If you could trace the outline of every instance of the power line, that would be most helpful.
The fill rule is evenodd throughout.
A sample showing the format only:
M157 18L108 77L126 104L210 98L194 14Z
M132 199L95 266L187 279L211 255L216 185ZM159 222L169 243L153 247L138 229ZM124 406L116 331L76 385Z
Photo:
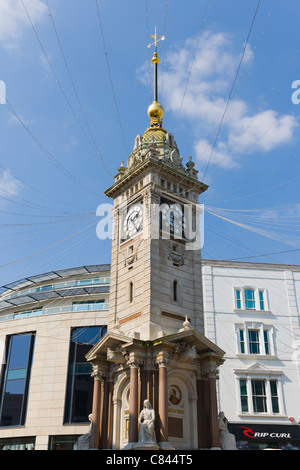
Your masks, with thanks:
M203 176L202 179L204 180L216 145L225 116L231 100L236 81L242 64L243 59L245 54L249 39L251 33L256 17L261 1L262 0L258 0L258 3L255 10L248 33L244 46L241 58L238 66L232 86L226 104L220 123L218 127L216 135L214 141L209 159Z
M105 42L101 19L100 15L99 2L100 1L96 0L96 4L98 19L99 26L103 45L105 54L105 58L108 71L109 79L112 91L115 106L118 119L121 133L127 157L129 157L129 152L127 146L125 137L119 111L114 88L111 71L108 58L108 54Z
M93 150L96 154L103 164L105 168L111 176L113 176L99 152L95 149L88 136L72 106L69 100L51 63L43 45L41 41L37 31L33 23L26 7L23 0L21 2L28 18L32 28L34 32L40 46L50 69L54 76L55 80L67 103L70 110L74 116L79 125L81 129L91 146ZM52 18L51 14L50 15Z
M47 198L64 205L74 208L79 209L79 207L70 204L59 200L53 197L46 194L38 189L27 183L26 182L15 175L9 170L2 165L0 163L0 168L5 172L14 178L18 181L25 186L38 193ZM37 207L40 207L44 210L54 211L54 209L41 207L41 206L37 206L33 203L31 204ZM60 211L56 211L55 209L55 212L62 212ZM85 209L80 209L83 210L87 210Z
M52 248L57 246L68 240L69 240L80 233L86 230L94 225L98 222L93 222L93 223L81 229L75 233L73 233L69 236L39 251L25 257L3 265L0 265L0 270L27 260L33 257L41 254L51 249Z
M76 97L78 103L86 125L94 145L94 150L102 162L109 174L112 175L105 162L101 155L94 137L91 130L90 126L88 122L76 88L70 69L67 62L65 54L63 50L61 41L60 40L56 26L54 22L53 16L49 6L48 0L46 0L47 5L52 24L62 56L70 81Z
M6 98L6 106L9 110L17 119L21 123L23 127L35 143L50 160L67 178L87 192L93 195L101 198L106 199L104 196L98 194L86 186L78 180L56 160L53 156L38 140L33 134L28 127L23 121L13 108L9 102Z
M163 103L163 92L164 76L165 58L165 51L166 45L165 47L165 42L164 40L162 59L162 65L161 90L160 97L161 95L161 103ZM167 25L167 0L165 0L164 22L164 33L163 35L166 39L167 35L167 31L166 33ZM149 52L149 47L148 50Z
M267 256L271 256L275 254L283 254L293 252L300 251L300 247L299 249L295 249L282 251L278 251L274 252L261 254L249 256L244 257L240 258L234 258L228 259L228 261L241 260L253 258L263 257Z
M204 12L200 29L197 40L197 43L194 52L188 77L184 91L183 95L178 112L178 113L172 133L174 134L174 132L177 126L181 112L183 104L189 84L192 72L193 67L197 53L199 45L200 40L206 19L207 11L209 6L210 0L207 0L206 6Z

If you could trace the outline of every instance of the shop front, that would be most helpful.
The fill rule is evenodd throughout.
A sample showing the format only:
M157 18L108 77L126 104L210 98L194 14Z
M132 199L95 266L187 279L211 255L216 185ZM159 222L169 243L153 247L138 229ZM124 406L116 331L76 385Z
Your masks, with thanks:
M283 425L243 423L229 423L228 428L229 432L235 435L236 439L237 448L241 450L258 450L271 449L294 450L300 450L300 428L298 424Z

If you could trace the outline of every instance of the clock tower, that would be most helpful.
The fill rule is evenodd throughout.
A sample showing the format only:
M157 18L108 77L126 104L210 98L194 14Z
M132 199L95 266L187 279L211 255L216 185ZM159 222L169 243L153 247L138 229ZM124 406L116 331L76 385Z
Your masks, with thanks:
M148 109L150 124L143 135L138 135L135 140L135 146L125 166L123 161L115 178L115 183L104 193L114 199L110 307L108 328L144 340L149 340L178 331L185 320L189 321L193 328L203 334L203 319L201 261L201 237L200 222L203 215L199 203L199 195L207 189L206 185L198 180L195 164L190 156L185 166L173 136L162 125L164 110L162 106L157 100L157 67L159 59L156 51L152 60L155 72L155 85L154 100Z
M126 164L122 162L115 177L114 184L104 193L114 201L110 294L107 334L89 351L86 357L93 367L94 391L90 445L95 449L187 449L220 448L216 386L219 366L223 361L224 352L204 336L201 264L201 206L198 198L208 187L197 178L197 171L190 156L185 166L173 136L163 126L164 110L157 98L157 68L158 64L157 43L161 38L154 34L155 51L153 55L155 86L153 103L148 107L149 126L142 135L136 136L134 148ZM155 417L150 436L146 439L139 416L145 404Z

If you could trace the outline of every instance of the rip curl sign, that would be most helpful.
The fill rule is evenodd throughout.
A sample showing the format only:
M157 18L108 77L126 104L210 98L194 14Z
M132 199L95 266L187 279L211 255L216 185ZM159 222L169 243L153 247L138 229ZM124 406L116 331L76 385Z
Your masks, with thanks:
M6 104L6 85L4 81L0 80L0 104Z
M263 439L267 438L274 439L290 439L292 438L291 433L287 432L265 432L267 431L259 432L254 432L251 428L243 426L240 426L240 429L243 429L243 433L246 437L254 439L263 438Z

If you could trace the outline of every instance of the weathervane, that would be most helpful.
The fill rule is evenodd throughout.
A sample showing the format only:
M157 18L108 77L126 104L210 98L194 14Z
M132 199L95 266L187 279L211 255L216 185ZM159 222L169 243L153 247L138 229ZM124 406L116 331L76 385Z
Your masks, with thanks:
M155 45L155 51L153 54L152 62L154 65L154 101L156 102L158 101L157 96L157 88L158 90L157 81L157 65L158 65L160 61L158 56L157 47L159 45L158 42L161 41L165 40L165 36L158 36L156 32L156 26L155 29L155 34L150 36L153 40L154 38L154 42L148 45L148 49L149 48L153 45Z

